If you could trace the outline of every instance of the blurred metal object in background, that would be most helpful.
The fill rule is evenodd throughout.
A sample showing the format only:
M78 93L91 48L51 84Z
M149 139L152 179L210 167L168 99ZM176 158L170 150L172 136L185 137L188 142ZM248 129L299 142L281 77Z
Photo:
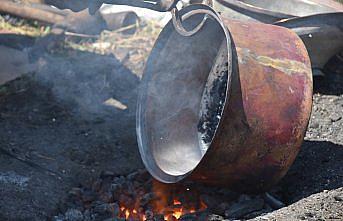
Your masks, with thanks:
M215 10L221 11L223 16L236 19L243 20L251 20L258 21L271 24L280 20L285 19L297 17L307 16L316 14L336 12L343 12L343 5L331 0L286 0L288 1L280 0L216 0L214 6Z
M50 4L62 9L70 9L74 11L80 11L86 8L88 8L91 14L95 13L95 11L99 9L103 3L108 4L127 5L136 7L140 7L154 10L163 12L164 11L168 11L172 9L176 5L179 0L45 0L46 4Z
M304 43L309 54L314 75L323 75L322 71L324 70L324 67L331 58L343 51L343 12L338 13L329 13L313 15L283 20L274 24L291 29L301 38Z

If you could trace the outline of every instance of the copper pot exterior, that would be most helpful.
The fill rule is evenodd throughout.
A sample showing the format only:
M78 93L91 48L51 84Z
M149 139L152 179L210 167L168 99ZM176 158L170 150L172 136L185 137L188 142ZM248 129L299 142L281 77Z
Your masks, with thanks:
M310 61L306 50L300 38L290 30L281 27L251 22L245 22L223 19L224 23L230 32L233 43L232 47L233 53L233 68L231 89L228 93L228 99L224 109L222 118L210 147L200 163L193 172L191 177L206 183L229 187L234 190L242 192L258 192L267 190L284 176L299 152L310 117L312 102L312 77Z

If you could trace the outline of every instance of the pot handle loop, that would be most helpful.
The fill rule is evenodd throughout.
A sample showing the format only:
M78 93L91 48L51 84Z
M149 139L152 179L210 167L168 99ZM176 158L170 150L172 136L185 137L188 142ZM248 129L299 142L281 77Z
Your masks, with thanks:
M211 17L218 21L221 25L223 23L222 22L218 14L215 12L209 9L205 9L203 8L190 11L181 16L180 16L179 12L177 8L173 8L171 11L173 25L176 31L181 35L187 37L191 36L197 33L203 26L208 18ZM196 14L205 14L201 22L194 29L190 30L186 30L183 25L182 21ZM208 0L210 6L211 4L212 6L212 1Z

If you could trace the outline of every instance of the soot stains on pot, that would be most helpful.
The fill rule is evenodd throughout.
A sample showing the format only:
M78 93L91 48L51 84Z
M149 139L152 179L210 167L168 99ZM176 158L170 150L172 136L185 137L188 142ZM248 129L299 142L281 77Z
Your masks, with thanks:
M223 42L220 48L217 56L214 61L214 64L209 74L203 94L201 103L200 118L198 125L198 129L202 151L205 152L210 144L214 135L221 118L221 114L225 103L228 75L228 57L226 45L226 42Z

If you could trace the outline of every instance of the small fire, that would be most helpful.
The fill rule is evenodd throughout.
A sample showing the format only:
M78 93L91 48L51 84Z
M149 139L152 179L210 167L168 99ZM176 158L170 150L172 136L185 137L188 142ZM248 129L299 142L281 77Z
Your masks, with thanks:
M119 215L120 218L125 218L127 220L134 220L141 221L139 220L145 221L147 220L145 215L143 214L139 214L137 210L135 209L132 210L124 207L121 207L120 209L121 211Z
M174 206L175 205L181 205L182 204L179 200L175 199L173 201Z
M164 221L176 221L180 219L183 215L188 214L194 213L205 210L207 207L205 203L200 200L195 191L193 191L189 188L183 188L182 186L178 185L163 184L156 181L153 185L154 194L156 195L150 204L151 208L144 209L139 207L141 199L135 199L138 201L131 204L133 205L120 205L119 217L127 220L148 221L153 220L152 217L158 214L164 217Z
M125 217L127 220L130 216L130 214L129 210L126 209L125 212Z

